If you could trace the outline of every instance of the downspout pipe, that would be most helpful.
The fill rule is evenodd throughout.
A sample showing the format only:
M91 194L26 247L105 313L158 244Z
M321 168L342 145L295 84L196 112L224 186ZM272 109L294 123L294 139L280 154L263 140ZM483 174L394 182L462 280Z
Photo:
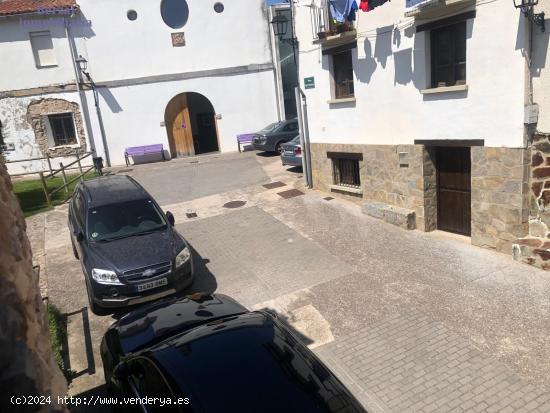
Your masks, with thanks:
M66 19L65 24L65 29L72 61L73 68L75 75L75 80L77 92L79 96L80 104L86 127L86 130L89 141L90 148L91 152L96 153L96 148L92 130L88 106L85 100L84 91L82 90L81 83L82 81L80 72L76 62L76 53L74 41L72 34L70 30L70 19Z
M311 158L309 134L307 104L307 97L300 87L298 85L295 89L295 94L297 110L298 120L300 138L300 142L303 152L302 163L306 187L309 189L313 188L311 164Z

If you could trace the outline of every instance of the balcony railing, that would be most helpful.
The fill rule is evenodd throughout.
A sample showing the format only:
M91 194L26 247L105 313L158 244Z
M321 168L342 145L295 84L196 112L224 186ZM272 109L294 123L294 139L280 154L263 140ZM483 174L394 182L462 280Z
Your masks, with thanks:
M331 15L328 0L321 0L321 7L312 6L312 15L314 31L314 38L321 40L334 35L352 31L355 29L353 22L336 22Z

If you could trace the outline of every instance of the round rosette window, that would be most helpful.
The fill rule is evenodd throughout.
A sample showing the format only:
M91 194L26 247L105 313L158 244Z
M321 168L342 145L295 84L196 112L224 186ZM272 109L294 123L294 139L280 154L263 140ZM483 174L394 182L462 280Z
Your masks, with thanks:
M189 8L187 2L184 0L161 0L161 15L163 20L166 25L173 29L179 29L183 27L187 22L189 15Z

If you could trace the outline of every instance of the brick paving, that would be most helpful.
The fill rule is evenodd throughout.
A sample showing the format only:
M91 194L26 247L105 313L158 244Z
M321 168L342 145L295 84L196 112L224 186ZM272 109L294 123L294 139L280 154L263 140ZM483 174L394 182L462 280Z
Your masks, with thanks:
M362 401L372 412L535 412L550 413L550 393L537 389L501 363L475 349L468 341L449 330L441 323L433 320L417 311L412 311L406 314L398 314L320 348L319 354L332 368L336 366L345 383L356 388L356 393L363 393Z

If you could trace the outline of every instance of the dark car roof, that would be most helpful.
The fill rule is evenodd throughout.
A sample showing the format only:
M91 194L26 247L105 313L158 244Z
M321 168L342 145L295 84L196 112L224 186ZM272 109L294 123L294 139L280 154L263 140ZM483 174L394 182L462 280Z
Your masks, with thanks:
M248 310L229 297L219 294L214 295L199 295L183 298L174 298L161 301L151 304L124 316L114 326L117 330L120 347L123 353L127 354L181 332L200 324L212 320L247 312Z
M169 341L152 348L148 354L167 374L170 381L176 384L180 392L190 399L191 410L197 412L212 412L233 411L254 413L259 412L284 412L317 413L322 412L357 413L365 411L331 372L302 344L295 338L283 324L268 313L259 311L247 313L202 325Z
M111 175L85 181L79 185L88 200L89 206L94 207L110 204L150 198L150 196L141 185L140 185L131 177L124 175Z

